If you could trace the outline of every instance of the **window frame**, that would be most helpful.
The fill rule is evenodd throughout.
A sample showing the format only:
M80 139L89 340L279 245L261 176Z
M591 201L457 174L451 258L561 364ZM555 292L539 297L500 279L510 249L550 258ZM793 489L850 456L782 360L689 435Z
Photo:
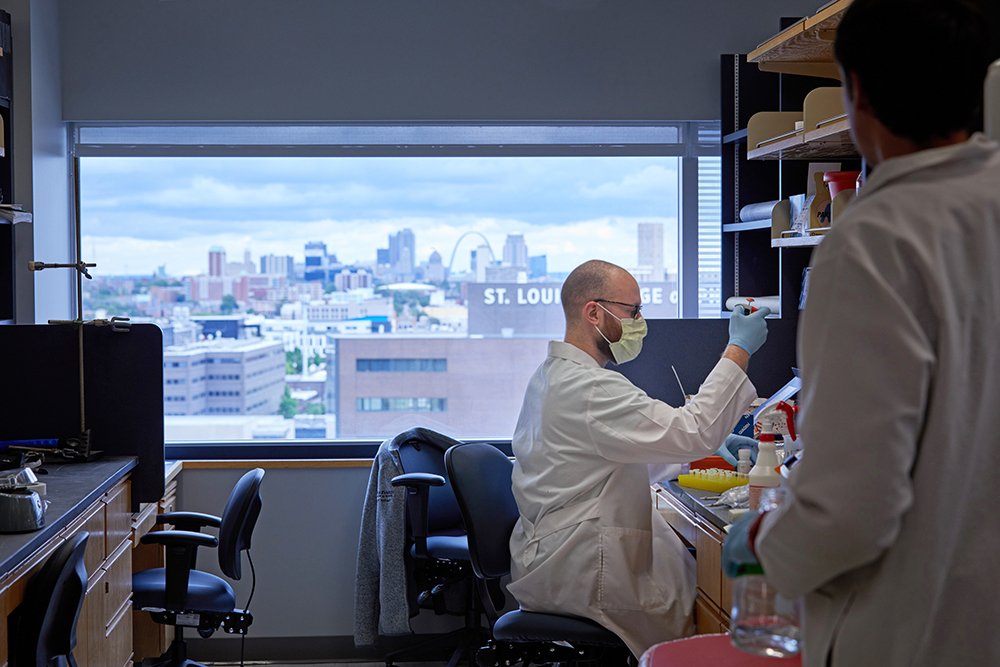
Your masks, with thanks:
M69 123L72 157L478 157L655 156L679 158L678 206L681 213L678 226L679 317L699 318L699 235L705 236L703 213L699 216L699 158L721 156L721 123L717 121L646 121L642 122L471 123L339 123L335 124L145 123ZM374 440L256 440L252 441L181 441L165 443L167 459L220 458L372 458L379 442ZM467 441L496 443L509 452L509 440L471 439ZM675 141L663 141L674 131Z

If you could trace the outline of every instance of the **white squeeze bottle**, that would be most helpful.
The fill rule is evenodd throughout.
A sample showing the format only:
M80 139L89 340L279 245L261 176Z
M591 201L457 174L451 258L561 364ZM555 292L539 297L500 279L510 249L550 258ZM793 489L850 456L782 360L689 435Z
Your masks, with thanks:
M758 453L756 463L749 473L749 508L751 512L759 510L761 495L764 489L778 487L782 478L776 469L780 465L776 455L775 438L776 426L786 419L790 437L795 438L793 419L794 408L781 400L772 410L767 412L761 417L762 431L759 438Z
M751 453L751 449L741 449L738 453L739 457L736 468L737 473L748 474L751 469L753 464L750 459Z

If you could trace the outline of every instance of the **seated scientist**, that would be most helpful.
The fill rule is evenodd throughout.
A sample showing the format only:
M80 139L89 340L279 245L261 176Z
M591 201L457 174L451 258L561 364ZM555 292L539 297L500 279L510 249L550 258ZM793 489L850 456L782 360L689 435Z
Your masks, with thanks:
M745 372L750 357L766 340L765 308L747 316L741 309L731 317L729 346L692 401L680 409L651 398L616 371L603 368L607 362L624 363L638 356L647 325L640 315L641 295L635 279L623 268L595 259L576 268L565 281L561 296L566 318L565 340L550 342L548 357L530 379L513 438L514 466L511 485L521 515L511 535L512 581L508 587L523 610L564 614L592 619L620 636L636 656L655 643L689 635L695 588L689 553L653 506L649 484L649 465L687 463L715 453L757 394Z

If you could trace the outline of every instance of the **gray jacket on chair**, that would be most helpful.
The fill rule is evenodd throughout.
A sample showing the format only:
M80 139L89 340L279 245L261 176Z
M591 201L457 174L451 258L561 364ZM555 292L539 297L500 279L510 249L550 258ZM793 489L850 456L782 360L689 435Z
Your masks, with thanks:
M356 646L373 645L381 627L381 633L387 635L411 634L410 613L407 592L407 577L404 556L406 537L405 500L406 488L391 486L391 479L403 473L398 450L398 436L383 442L379 448L372 469L363 510L357 564L354 623L354 637Z

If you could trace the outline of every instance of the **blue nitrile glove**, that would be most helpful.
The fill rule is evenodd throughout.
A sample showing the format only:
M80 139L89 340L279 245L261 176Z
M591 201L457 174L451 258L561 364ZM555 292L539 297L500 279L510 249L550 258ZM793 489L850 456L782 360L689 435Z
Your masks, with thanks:
M749 530L760 515L756 512L747 512L738 518L731 526L723 544L721 560L724 574L730 578L735 578L739 572L740 566L758 564L758 561L750 549L749 542Z
M726 462L735 467L738 461L738 452L743 449L751 449L750 461L755 463L758 449L758 442L754 439L749 437L733 434L729 434L726 438L722 446L717 450L716 454L722 457Z
M729 327L730 335L729 345L737 345L752 355L763 345L767 337L767 326L764 318L771 313L769 307L763 307L752 313L747 314L744 308L741 304L735 308L731 315Z

